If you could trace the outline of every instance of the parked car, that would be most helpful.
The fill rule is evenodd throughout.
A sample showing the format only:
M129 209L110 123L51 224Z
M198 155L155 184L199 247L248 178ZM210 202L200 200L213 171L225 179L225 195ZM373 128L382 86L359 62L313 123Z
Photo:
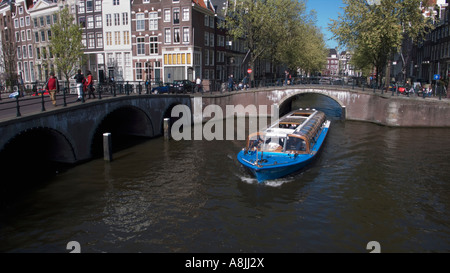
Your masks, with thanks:
M189 80L177 80L179 81L174 81L173 86L176 93L185 93L189 92L193 93L195 87L195 83Z
M171 84L168 83L164 84L161 82L157 82L155 88L154 86L151 90L152 93L159 94L170 93L171 89Z

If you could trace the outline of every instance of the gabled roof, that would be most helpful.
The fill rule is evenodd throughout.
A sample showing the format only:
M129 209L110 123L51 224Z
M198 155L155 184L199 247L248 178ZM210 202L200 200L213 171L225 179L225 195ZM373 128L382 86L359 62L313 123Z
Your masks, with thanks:
M193 3L199 6L212 11L214 12L215 11L213 6L211 2L212 1L206 0L192 0Z

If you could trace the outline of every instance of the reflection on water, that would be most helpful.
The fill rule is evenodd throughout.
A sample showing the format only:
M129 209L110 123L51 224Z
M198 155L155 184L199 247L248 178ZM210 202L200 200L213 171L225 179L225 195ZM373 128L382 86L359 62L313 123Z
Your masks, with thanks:
M325 146L317 160L302 172L264 184L258 184L237 161L236 156L246 141L166 141L162 138L154 139L116 154L112 163L95 160L60 173L43 186L0 215L0 252L67 252L66 243L74 240L80 243L82 252L368 252L365 247L369 241L380 241L382 252L448 252L450 248L450 219L448 214L450 203L450 182L448 178L450 148L449 129L394 129L366 123L340 121L337 114L333 120Z

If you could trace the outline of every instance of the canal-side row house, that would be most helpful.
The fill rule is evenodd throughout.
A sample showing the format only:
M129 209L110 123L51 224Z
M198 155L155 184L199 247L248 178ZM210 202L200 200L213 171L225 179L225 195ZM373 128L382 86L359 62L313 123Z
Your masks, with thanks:
M116 81L133 81L132 56L132 36L131 27L132 23L131 14L131 1L121 0L103 0L103 33L104 43L103 45L105 54L107 71L108 71L107 77Z
M77 0L76 17L78 23L82 29L82 41L84 48L84 58L82 70L85 71L90 71L95 79L103 77L105 73L104 46L102 9L102 0ZM111 2L111 0L107 1L104 0L103 2ZM61 3L65 1L60 0Z
M35 76L37 81L46 81L51 71L57 71L53 61L55 57L51 51L49 45L52 37L51 26L58 21L56 13L60 10L56 0L37 0L29 10L31 16L34 47Z
M133 0L131 8L131 26L132 60L131 66L133 69L133 80L140 81L162 81L162 41L162 34L161 21L162 15L161 0Z
M31 15L30 16L29 9L33 4L32 0L17 0L12 9L12 17L11 17L13 24L14 38L17 56L17 69L20 83L24 83L25 87L30 87L32 82L34 82L34 57Z
M168 81L186 79L194 81L196 77L209 80L211 72L214 76L214 63L215 25L214 10L209 1L197 0L172 0L162 2L162 23L161 28L163 32L162 50L164 73L164 81Z

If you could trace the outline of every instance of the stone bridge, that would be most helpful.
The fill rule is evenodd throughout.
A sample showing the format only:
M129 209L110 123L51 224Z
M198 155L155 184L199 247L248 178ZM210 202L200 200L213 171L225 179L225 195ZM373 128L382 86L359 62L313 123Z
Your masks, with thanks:
M174 96L170 95L131 95L115 97L99 100L92 100L82 104L81 103L68 107L60 107L30 115L14 118L0 122L0 162L9 161L14 159L22 161L27 159L25 157L34 157L27 162L46 160L55 162L72 164L89 160L96 154L101 156L103 147L102 138L104 132L112 132L113 141L122 136L133 136L151 138L162 134L164 117L170 117L172 107L179 105L185 105L191 108L191 100L189 95Z
M332 86L311 85L309 86L301 86L264 89L253 91L235 92L212 96L203 96L202 102L204 107L211 104L215 104L220 105L223 110L228 105L244 105L242 106L255 105L257 106L278 104L280 113L282 115L290 111L292 101L302 94L317 94L333 100L342 108L344 119L349 120L370 122L392 127L450 127L450 100L446 99L439 100L437 97L432 98L410 97L401 94L397 95L390 92L382 94L380 90L367 89L363 90L359 88ZM311 104L311 109L315 106ZM268 109L270 115L270 107Z

